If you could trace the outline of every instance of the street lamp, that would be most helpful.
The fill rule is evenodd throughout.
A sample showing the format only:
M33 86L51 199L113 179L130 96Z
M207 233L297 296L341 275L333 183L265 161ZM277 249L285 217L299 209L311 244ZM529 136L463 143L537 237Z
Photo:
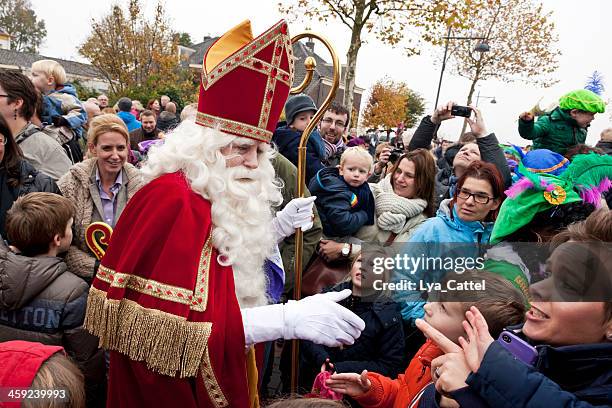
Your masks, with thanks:
M497 103L495 96L488 96L480 95L480 91L479 89L476 100L476 105L475 105L477 108L479 101L479 99L491 99L490 103L495 104Z
M434 110L438 107L439 98L441 87L443 75L445 68L446 63L449 40L486 40L486 37L461 37L451 36L451 28L449 25L447 36L443 38L446 40L445 45L444 53L438 87L435 101ZM490 51L490 47L485 41L480 41L473 50L481 53Z

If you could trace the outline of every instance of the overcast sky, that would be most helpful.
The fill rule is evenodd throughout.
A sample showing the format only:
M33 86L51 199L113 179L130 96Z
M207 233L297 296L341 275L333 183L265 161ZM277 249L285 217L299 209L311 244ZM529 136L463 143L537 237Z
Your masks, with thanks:
M481 99L479 105L483 112L489 130L495 132L501 141L524 145L529 143L518 136L516 119L520 112L531 109L541 97L543 107L553 102L566 92L583 87L588 76L596 70L603 74L608 88L603 97L609 100L612 89L612 59L610 44L612 37L612 2L608 0L557 1L543 0L548 11L554 7L553 18L559 34L560 63L556 76L560 82L548 89L539 89L527 84L492 81L479 82L480 95L495 96L498 104L491 104L488 99ZM196 43L206 35L218 36L244 19L252 20L253 31L256 36L283 17L278 11L277 0L230 0L215 2L207 0L174 0L165 2L173 29L189 33ZM443 47L427 47L421 56L406 58L400 49L393 49L369 38L360 51L357 67L357 85L367 89L377 80L386 75L396 80L402 80L425 97L428 103L427 113L433 108L441 66L433 59L442 55ZM91 19L107 14L113 2L105 1L92 2L79 0L32 0L33 7L38 16L45 19L48 35L40 50L43 55L83 61L77 52L77 47L82 44L89 33ZM342 62L347 61L345 56L351 35L344 24L333 22L325 26L312 23L311 28L327 36L335 46ZM469 81L455 76L447 69L444 75L440 101L453 100L464 104L469 88ZM590 127L587 143L594 144L604 128L612 126L612 115L608 112L598 115ZM461 126L460 119L444 123L441 133L451 139L457 139ZM292 23L289 32L296 34L304 29L303 23ZM143 4L150 16L156 1L146 0ZM324 47L318 46L315 50L326 58Z

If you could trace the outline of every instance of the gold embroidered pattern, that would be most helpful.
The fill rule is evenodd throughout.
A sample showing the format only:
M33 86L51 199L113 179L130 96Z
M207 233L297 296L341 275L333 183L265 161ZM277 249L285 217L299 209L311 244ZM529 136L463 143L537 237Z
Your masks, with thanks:
M201 372L204 384L205 387L211 400L216 407L225 407L229 405L227 400L222 391L218 383L214 373L209 354L208 347L207 347L204 353L203 360L201 364Z
M263 142L270 143L272 136L272 132L266 130L258 127L239 122L217 117L200 112L198 112L196 118L196 123L202 126L213 128L219 127L220 130L226 132L258 140Z
M267 76L267 82L263 97L263 103L261 108L258 126L262 128L266 128L269 117L277 81L276 77L283 53L284 46L280 37L275 40L273 54L271 64L272 70L271 74Z
M206 310L208 295L210 264L212 253L212 234L210 234L201 252L195 289L193 294L191 310L202 312Z
M243 64L245 60L253 56L269 45L280 36L286 36L286 25L283 21L276 25L269 30L235 53L229 56L208 73L205 70L205 64L203 64L201 79L202 86L206 90L228 73L232 71L238 66ZM285 32L283 34L283 25Z
M100 265L97 277L101 280L107 283L112 287L123 288L127 288L138 292L147 295L161 299L183 304L190 305L192 302L193 293L187 289L171 285L161 283L154 280L146 279L139 276L122 273L113 270L107 267Z
M247 60L242 66L263 74L268 75L272 77L290 87L291 87L291 83L289 81L291 78L289 73L283 70L279 67L275 67L271 64L262 60L253 57Z

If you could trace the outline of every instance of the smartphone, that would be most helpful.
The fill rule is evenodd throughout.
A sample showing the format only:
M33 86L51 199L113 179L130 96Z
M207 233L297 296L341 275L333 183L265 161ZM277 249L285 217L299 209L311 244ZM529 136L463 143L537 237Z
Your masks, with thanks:
M537 359L538 355L537 349L520 338L514 333L510 331L504 330L500 335L497 341L512 354L517 359L529 365L534 365Z
M453 116L470 117L472 112L471 108L466 106L454 105L451 109L451 113Z

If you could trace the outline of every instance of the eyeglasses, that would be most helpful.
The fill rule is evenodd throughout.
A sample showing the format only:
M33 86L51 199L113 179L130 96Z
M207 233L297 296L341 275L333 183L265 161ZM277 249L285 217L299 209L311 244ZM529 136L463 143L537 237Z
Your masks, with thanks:
M8 97L6 98L10 97L10 95L4 94L0 94L0 97Z
M335 122L335 127L338 128L344 128L346 127L345 122L341 121L342 120L338 120L336 121ZM323 122L330 125L334 122L332 118L325 118L321 120Z
M457 196L463 200L467 200L471 197L473 197L475 202L481 204L487 204L494 197L489 197L488 195L479 193L472 193L466 190L460 189Z

